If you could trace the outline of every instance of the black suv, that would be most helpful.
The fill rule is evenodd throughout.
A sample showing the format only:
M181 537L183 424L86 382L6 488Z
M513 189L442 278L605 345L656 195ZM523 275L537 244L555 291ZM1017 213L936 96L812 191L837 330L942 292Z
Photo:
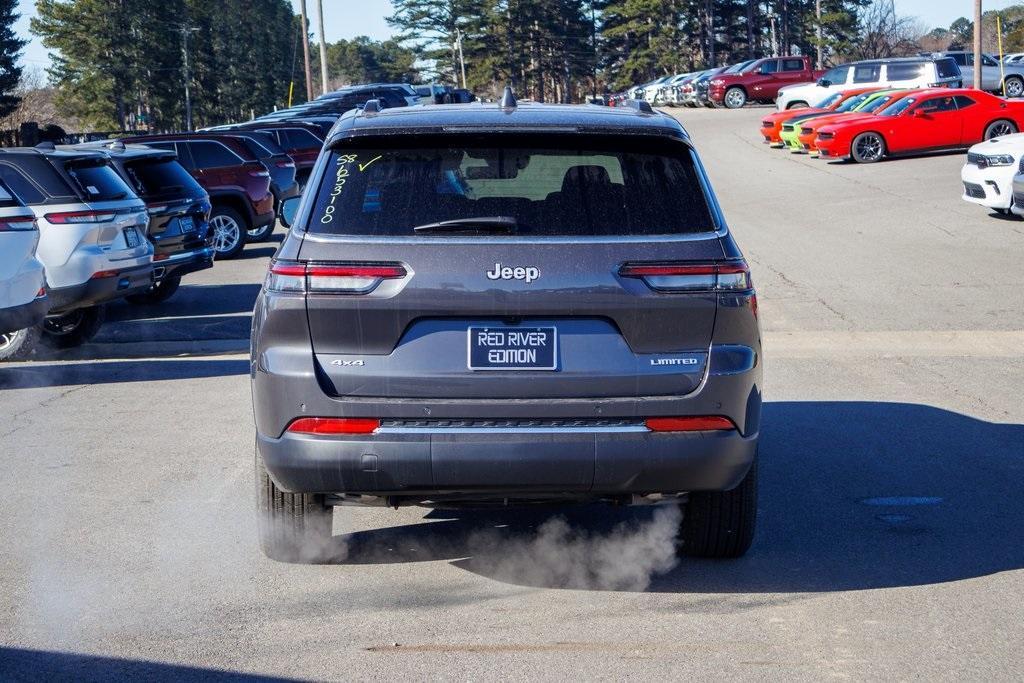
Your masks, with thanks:
M101 151L107 155L116 170L146 204L149 217L148 238L154 245L154 282L149 290L125 297L129 302L140 304L155 304L165 301L177 291L184 275L213 267L213 235L209 225L209 215L212 208L208 194L181 165L173 151L114 141L77 145L81 148Z
M700 161L680 123L639 103L631 108L517 104L508 91L500 104L380 110L374 103L341 118L329 138L301 202L285 202L281 219L292 226L272 263L254 311L251 371L257 436L256 468L262 549L273 558L302 561L321 560L336 504L465 506L601 501L617 504L656 502L683 507L680 551L695 556L734 557L745 553L753 538L756 503L756 458L761 409L761 347L756 298L747 265L729 231Z

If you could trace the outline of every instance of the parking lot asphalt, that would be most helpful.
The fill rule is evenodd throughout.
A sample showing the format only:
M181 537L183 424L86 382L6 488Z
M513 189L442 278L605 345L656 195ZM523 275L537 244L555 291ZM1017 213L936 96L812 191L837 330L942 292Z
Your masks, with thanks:
M758 537L749 555L738 561L672 561L666 550L671 519L649 509L590 508L469 515L415 509L341 508L335 515L337 562L324 566L292 566L267 561L255 546L252 493L252 423L245 354L252 302L274 245L251 245L242 258L197 275L159 308L110 307L110 323L95 341L67 358L0 366L0 545L0 679L158 677L192 680L240 675L347 680L405 676L416 679L609 679L661 677L764 679L1018 679L1023 636L1019 606L1024 602L1024 408L1018 396L1024 381L1024 222L996 217L960 199L959 154L888 161L869 166L826 163L768 148L758 140L757 123L767 108L735 111L676 110L705 161L724 211L752 267L764 325L766 382Z

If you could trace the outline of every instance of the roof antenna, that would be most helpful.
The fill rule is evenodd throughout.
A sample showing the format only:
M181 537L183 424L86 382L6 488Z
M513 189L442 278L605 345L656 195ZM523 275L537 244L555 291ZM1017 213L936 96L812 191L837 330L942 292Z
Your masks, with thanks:
M517 101L512 88L511 85L506 85L500 104L502 109L515 109L517 106Z

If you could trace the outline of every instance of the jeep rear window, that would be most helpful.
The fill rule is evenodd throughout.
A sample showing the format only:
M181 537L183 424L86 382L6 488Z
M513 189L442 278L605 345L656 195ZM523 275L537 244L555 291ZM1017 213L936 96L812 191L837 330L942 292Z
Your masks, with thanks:
M124 199L133 196L133 191L105 161L88 159L66 163L65 168L68 174L75 182L86 201L106 201Z
M537 135L518 146L505 137L501 146L491 144L453 145L449 135L444 146L430 146L350 149L331 152L308 225L309 232L361 236L412 236L416 226L444 221L499 217L515 219L514 234L530 236L603 236L664 235L712 231L715 227L692 154L684 146L665 141L655 146L625 137L613 145L566 139L564 145L537 145Z
M196 196L202 194L202 189L192 176L177 161L169 159L144 159L127 163L124 167L138 194L145 198L170 195L181 196Z

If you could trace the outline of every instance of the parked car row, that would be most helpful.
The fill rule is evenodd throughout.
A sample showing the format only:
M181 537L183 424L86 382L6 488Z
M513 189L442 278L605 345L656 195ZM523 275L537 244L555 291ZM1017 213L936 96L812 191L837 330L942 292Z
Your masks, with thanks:
M926 152L963 149L981 141L1015 133L1024 127L1024 102L1010 101L979 90L959 88L927 88L905 89L882 88L869 90L852 90L830 94L813 108L782 111L765 117L761 122L760 133L765 143L797 153L805 153L830 160L851 160L862 163L873 163L887 157Z
M609 104L616 105L628 99L644 99L653 106L704 106L737 109L751 102L774 103L779 110L807 107L836 92L869 87L883 88L961 87L966 80L959 65L963 61L961 53L950 52L922 55L915 57L866 60L837 66L823 72L814 69L808 56L772 57L748 60L729 66L665 77L632 88L610 98ZM1020 92L1024 94L1024 67L1020 67L1021 75L1011 70L1006 77L1009 95L1016 96L1019 77ZM1001 87L1001 82L991 83L993 91Z
M123 297L137 304L156 304L173 294L184 275L213 266L212 234L208 222L211 205L209 196L178 162L175 152L115 142L104 145L60 146L45 142L34 148L0 149L0 360L31 358L40 342L52 348L68 348L86 342L97 333L104 320L104 304Z

